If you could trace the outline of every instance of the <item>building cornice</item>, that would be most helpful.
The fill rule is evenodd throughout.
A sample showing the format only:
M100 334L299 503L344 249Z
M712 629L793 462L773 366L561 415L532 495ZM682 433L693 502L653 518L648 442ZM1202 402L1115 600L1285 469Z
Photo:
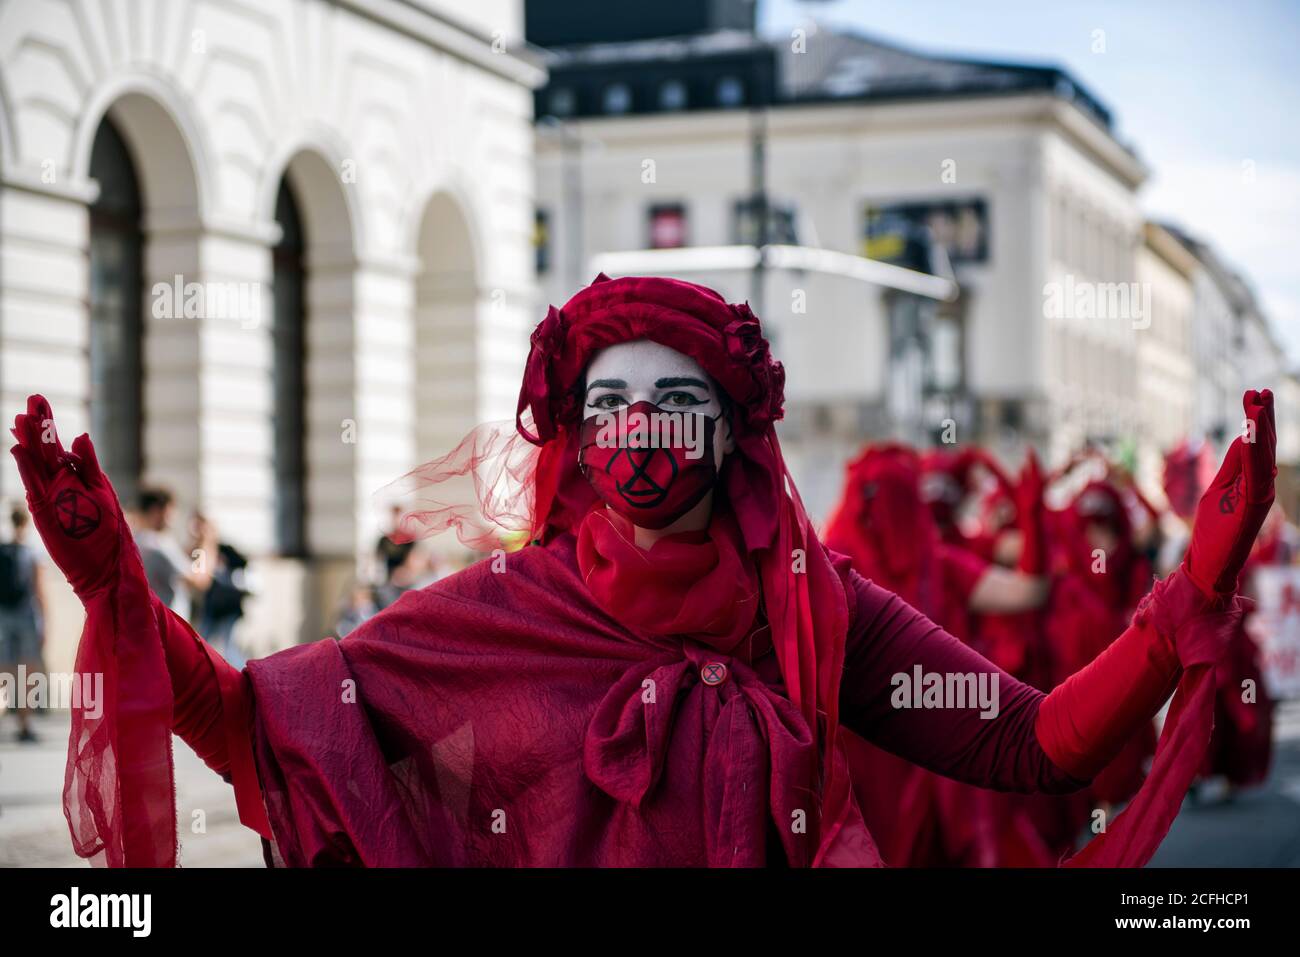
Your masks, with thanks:
M500 47L498 39L486 35L414 0L332 0L336 5L454 56L466 62L531 89L538 89L546 83L547 72L539 52L524 43L508 48Z
M1172 268L1188 279L1193 278L1199 267L1198 260L1178 239L1157 223L1148 222L1144 224L1144 241L1147 248Z
M1089 115L1075 105L1045 93L1007 95L954 96L936 100L898 100L886 102L842 102L783 104L765 110L770 137L823 133L867 135L901 132L923 132L989 129L1000 125L1045 126L1055 130L1132 189L1147 179L1148 168ZM563 122L611 146L630 141L663 143L750 137L752 128L752 110L740 109L572 118ZM538 143L539 152L545 152L544 144Z
M79 204L90 205L99 197L99 185L92 181L71 182L67 178L51 183L44 181L40 175L21 168L13 168L5 171L0 177L0 186Z

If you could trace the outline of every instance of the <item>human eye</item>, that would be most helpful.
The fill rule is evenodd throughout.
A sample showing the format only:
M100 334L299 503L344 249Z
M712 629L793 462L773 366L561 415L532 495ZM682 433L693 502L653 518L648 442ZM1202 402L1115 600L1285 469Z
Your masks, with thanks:
M687 408L706 404L706 401L689 392L680 390L666 393L660 400L659 405L681 408Z
M598 396L588 402L588 407L594 409L601 411L612 411L627 403L624 397L616 393L607 393Z

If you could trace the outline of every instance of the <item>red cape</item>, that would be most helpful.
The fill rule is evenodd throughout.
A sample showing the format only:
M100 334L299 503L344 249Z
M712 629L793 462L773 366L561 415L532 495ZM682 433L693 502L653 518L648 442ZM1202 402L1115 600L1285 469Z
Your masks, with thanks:
M807 784L815 748L799 710L782 693L779 664L770 651L753 663L702 645L635 635L597 607L578 573L572 534L509 555L500 574L486 560L425 590L412 593L341 641L320 641L248 664L257 703L255 755L279 854L287 864L560 866L759 865L773 859L808 864L816 850L809 832L791 825L809 814ZM880 862L859 819L851 852L835 863L872 864ZM715 660L727 666L722 685L704 684L704 667Z

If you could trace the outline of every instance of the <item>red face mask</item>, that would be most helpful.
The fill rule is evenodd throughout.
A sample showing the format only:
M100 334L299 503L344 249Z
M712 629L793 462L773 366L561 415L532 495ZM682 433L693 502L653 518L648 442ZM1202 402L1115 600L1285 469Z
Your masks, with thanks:
M666 528L696 505L715 484L717 475L713 446L716 419L697 413L662 410L645 400L611 414L596 415L584 420L581 426L579 464L596 493L610 507L639 527L654 529Z

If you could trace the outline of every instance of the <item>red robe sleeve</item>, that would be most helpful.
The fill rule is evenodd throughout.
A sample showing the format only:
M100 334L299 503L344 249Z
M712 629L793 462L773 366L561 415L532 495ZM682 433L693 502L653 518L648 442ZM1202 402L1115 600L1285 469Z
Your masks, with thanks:
M1009 791L1063 793L1081 788L1087 781L1070 775L1046 755L1034 729L1043 694L1001 670L895 595L851 573L849 590L857 605L849 638L841 689L841 715L845 726L887 751L927 769L969 784ZM913 685L931 675L947 676L951 674L974 675L974 686L996 691L996 716L981 717L981 707L896 707L899 702L914 704Z
M269 840L271 833L263 801L252 750L254 702L247 674L231 666L180 617L153 595L153 610L162 640L173 691L173 732L189 744L206 764L234 786L240 821Z
M840 709L845 726L900 757L966 783L1007 790L1065 791L1082 785L1108 763L1142 722L1149 720L1171 691L1175 693L1149 776L1129 806L1069 864L1091 866L1143 866L1167 832L1207 749L1212 719L1213 678L1209 664L1219 659L1245 608L1236 598L1206 599L1184 574L1176 573L1153 589L1131 624L1103 653L1046 696L1005 674L891 594L851 576L857 614L849 638ZM999 692L996 717L984 718L977 707L910 708L895 697L899 676L911 672L917 680L927 674L969 674L991 683L996 674Z

